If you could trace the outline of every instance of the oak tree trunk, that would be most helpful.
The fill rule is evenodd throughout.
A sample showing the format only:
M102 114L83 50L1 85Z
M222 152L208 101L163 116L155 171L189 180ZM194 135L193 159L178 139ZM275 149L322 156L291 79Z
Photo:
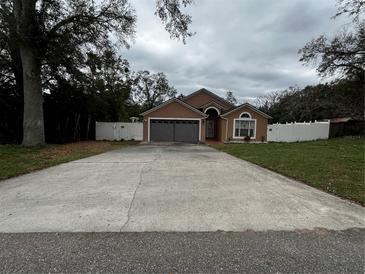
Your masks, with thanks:
M91 123L91 114L88 114L87 122L86 133L86 140L89 140L90 123Z
M36 43L39 32L39 23L36 17L36 0L13 0L15 25L17 30L17 40L19 48L23 74L24 107L23 122L23 145L28 146L42 145L45 144L43 106L43 101L41 83L41 62L39 56L37 56L37 45Z
M45 143L44 125L43 106L43 100L41 84L41 67L32 50L32 49L25 46L21 46L20 49L22 62L23 72L24 98L23 132L23 140L22 144L25 146L29 146L44 145Z

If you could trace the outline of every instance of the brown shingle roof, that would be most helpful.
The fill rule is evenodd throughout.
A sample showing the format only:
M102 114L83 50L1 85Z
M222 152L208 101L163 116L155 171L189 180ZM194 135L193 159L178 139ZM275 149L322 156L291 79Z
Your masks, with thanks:
M184 100L184 101L189 98L199 93L203 92L208 94L220 101L223 102L228 105L233 107L234 105L223 98L208 90L204 88L202 88L184 97L182 100Z
M208 116L204 113L195 108L187 103L186 103L181 100L177 98L173 98L161 104L142 113L139 115L143 116L154 111L163 107L173 102L176 102L182 105L199 114L203 116L203 117L207 117Z
M270 119L272 119L272 117L265 113L261 111L252 105L248 103L244 103L240 105L229 110L228 110L222 115L223 117L241 108L246 107L258 113L264 117Z

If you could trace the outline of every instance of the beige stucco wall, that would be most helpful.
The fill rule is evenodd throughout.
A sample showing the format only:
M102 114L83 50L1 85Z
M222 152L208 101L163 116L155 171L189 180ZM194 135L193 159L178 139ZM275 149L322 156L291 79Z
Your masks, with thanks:
M194 118L198 118L203 119L204 117L198 113L186 107L181 104L176 102L173 102L156 110L143 116L143 141L148 141L148 118L187 118L185 119ZM201 122L201 142L205 142L205 122Z
M244 112L247 112L251 114L252 119L256 119L256 138L251 140L258 141L262 141L262 136L266 142L267 138L267 129L268 119L264 117L258 113L246 107L243 107L233 112L226 116L224 117L228 119L228 124L227 139L233 139L234 141L233 135L234 119L239 118L240 114Z

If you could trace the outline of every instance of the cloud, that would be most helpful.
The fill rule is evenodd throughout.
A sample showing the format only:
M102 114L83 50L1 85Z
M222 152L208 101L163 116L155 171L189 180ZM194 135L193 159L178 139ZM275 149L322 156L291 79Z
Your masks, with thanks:
M199 0L187 8L187 12L192 15L193 19L191 30L196 32L195 36L188 39L185 46L181 41L171 40L158 18L154 14L154 1L148 0L140 0L134 2L138 17L136 39L130 50L123 50L122 54L130 61L132 69L137 70L145 69L156 72L162 71L167 75L169 80L177 89L179 93L187 94L203 86L223 96L225 90L230 89L241 100L252 100L259 96L274 90L280 90L295 85L302 86L319 83L320 79L312 68L304 66L298 62L298 51L305 43L322 34L332 34L344 24L342 19L334 20L330 18L336 11L335 0L283 0L279 1L263 0L228 1L224 0Z

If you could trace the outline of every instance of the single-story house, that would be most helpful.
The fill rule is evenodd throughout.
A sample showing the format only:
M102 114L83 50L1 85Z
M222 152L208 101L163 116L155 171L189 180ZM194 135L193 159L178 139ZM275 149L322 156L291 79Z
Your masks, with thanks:
M161 142L165 141L178 142L204 143L208 140L213 140L221 142L228 141L242 141L249 136L251 141L266 141L267 137L267 127L268 121L271 117L250 104L246 103L236 106L204 88L180 99L176 98L171 99L153 108L142 113L143 119L143 140L147 142L154 141Z

